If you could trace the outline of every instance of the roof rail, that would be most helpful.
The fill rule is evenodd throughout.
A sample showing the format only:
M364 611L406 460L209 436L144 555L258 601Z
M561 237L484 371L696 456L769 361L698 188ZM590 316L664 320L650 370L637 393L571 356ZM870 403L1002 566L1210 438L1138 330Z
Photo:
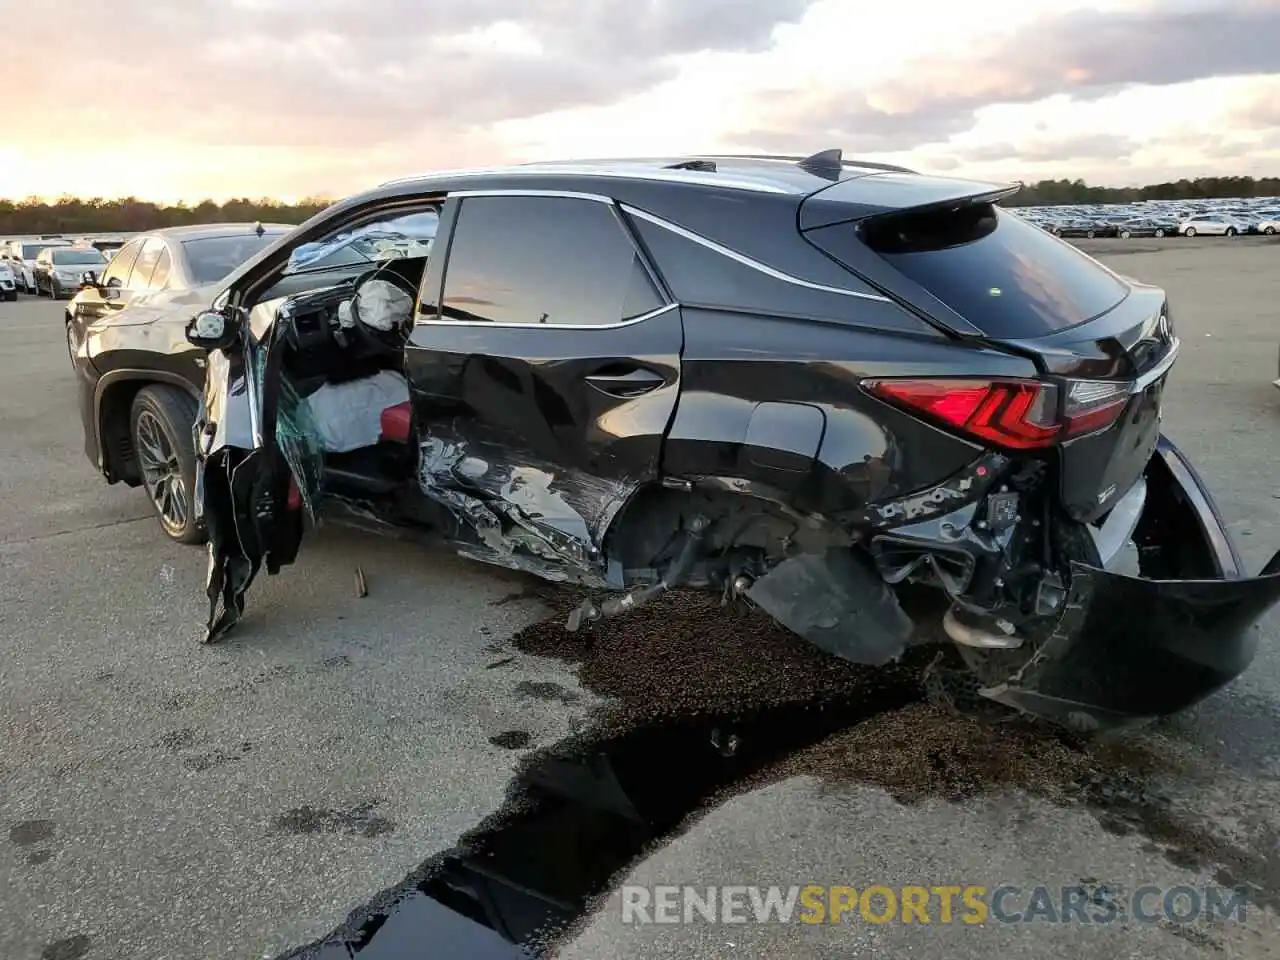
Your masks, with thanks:
M825 151L806 157L795 155L752 153L730 154L716 154L715 156L727 159L752 159L786 161L799 164L830 154L842 154L839 148L833 150ZM842 167L859 167L889 172L917 174L918 171L898 165L858 159L846 159L841 156L837 162Z

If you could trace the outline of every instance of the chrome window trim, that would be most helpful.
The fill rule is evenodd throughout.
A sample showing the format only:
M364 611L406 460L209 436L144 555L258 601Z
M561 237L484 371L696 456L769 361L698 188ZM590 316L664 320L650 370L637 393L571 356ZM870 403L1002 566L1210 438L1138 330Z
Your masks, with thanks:
M626 320L605 324L534 323L524 323L470 320L415 319L414 327L423 326L473 327L510 329L567 330L582 331L616 329L627 327L656 317L679 307L678 303L669 303L649 312Z
M818 291L873 301L891 303L890 298L882 295L840 288L805 280L785 273L668 221L625 204L621 208L631 216L644 220L700 245L736 262L780 281Z
M646 221L676 234L736 262L780 281L818 291L877 302L892 303L891 298L878 294L851 290L808 281L785 273L737 252L712 240L657 216L626 204L619 204L614 198L585 192L508 188L502 189L449 192L448 197L510 197L533 196L588 200L616 206L627 214Z
M446 198L505 197L532 197L585 200L612 205L616 203L613 198L598 194L583 192L554 190L531 189L486 189L451 191L446 194Z

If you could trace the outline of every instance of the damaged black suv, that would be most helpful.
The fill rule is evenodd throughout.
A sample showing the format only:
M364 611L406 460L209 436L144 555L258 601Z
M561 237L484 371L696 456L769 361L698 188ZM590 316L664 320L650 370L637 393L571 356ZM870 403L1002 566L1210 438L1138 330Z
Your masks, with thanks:
M1161 393L1179 349L1163 290L1129 281L997 205L1018 186L923 176L826 152L806 158L716 156L539 164L435 174L390 183L332 206L231 274L208 310L190 318L187 341L209 352L203 399L194 428L198 506L210 536L209 641L239 620L252 579L293 562L307 526L324 513L425 533L476 559L600 589L569 621L570 630L631 610L674 586L707 588L755 605L824 650L853 661L884 665L914 643L952 643L987 698L1090 730L1169 713L1189 705L1244 671L1255 652L1254 622L1280 595L1276 563L1248 578L1211 498L1185 457L1160 433Z

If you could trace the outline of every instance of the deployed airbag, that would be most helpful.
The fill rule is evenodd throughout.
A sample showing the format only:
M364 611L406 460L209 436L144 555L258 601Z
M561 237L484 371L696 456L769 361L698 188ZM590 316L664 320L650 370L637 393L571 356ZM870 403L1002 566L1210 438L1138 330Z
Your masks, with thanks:
M306 398L309 412L323 450L332 453L346 452L377 444L382 434L382 414L384 409L409 401L408 385L401 374L392 371L383 371L373 376L338 384L326 384Z
M382 332L401 330L411 324L413 316L414 298L392 282L375 278L361 284L351 305L351 312L367 327Z

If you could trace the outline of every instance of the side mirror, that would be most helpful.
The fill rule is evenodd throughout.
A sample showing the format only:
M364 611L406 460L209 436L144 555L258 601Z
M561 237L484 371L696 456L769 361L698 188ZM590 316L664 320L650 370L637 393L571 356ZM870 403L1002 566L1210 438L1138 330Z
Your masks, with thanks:
M241 328L238 311L224 311L206 310L195 315L188 323L185 330L186 339L194 346L205 350L226 349L239 339Z
M92 287L96 288L98 285L98 278L96 272L91 269L82 273L80 278L81 286L81 290Z

